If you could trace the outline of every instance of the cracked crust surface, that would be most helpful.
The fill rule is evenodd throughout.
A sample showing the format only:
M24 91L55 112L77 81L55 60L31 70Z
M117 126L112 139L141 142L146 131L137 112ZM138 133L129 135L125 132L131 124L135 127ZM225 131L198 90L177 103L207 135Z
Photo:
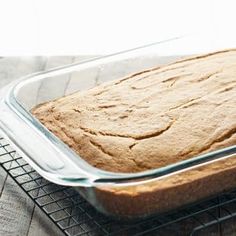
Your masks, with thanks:
M186 159L202 153L236 144L236 50L232 49L186 59L167 65L146 70L121 79L101 85L86 91L81 91L54 101L39 105L32 110L33 115L39 119L45 126L74 150L83 158L92 165L98 168L114 172L137 172L160 167Z

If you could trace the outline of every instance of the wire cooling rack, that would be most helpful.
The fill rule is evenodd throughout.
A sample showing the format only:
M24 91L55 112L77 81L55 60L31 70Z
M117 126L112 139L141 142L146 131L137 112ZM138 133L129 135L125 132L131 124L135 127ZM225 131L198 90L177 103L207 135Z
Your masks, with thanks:
M189 235L193 236L200 235L236 235L236 226L234 226L236 221L236 190L225 193L218 196L198 203L183 209L160 216L153 217L148 219L138 221L131 223L116 221L109 218L99 213L77 193L74 189L69 187L59 186L49 182L43 178L28 164L17 153L7 142L4 138L0 137L0 164L19 186L61 230L66 235L70 236L93 235L163 235L180 236Z

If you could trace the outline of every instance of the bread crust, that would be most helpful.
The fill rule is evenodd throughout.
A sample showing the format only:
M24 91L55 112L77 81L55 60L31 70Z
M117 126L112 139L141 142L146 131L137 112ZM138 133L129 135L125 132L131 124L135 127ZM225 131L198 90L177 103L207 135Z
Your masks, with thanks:
M132 173L157 168L226 146L236 144L236 76L236 50L226 50L180 61L164 66L140 72L113 82L108 83L83 92L78 92L66 97L38 106L32 110L33 115L37 117L44 125L79 154L83 158L92 165L107 171Z

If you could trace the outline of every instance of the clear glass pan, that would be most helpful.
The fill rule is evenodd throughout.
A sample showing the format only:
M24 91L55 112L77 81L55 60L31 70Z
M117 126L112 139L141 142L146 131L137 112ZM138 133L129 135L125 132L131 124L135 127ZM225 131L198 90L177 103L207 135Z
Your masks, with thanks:
M200 53L205 53L226 48L235 47L236 45L219 42L215 39L207 39L203 37L187 37L173 39L110 55L32 75L14 82L0 91L0 129L5 136L30 165L45 178L57 184L76 187L81 194L94 206L99 210L107 214L123 218L131 218L142 217L176 208L236 186L236 146L232 146L157 169L133 174L108 172L95 168L87 163L31 115L30 109L41 103L65 96L79 90L83 90L94 87L97 83L115 79L155 66L172 62L183 57ZM216 163L220 164L222 168L218 168L214 173L206 175L203 173L199 178L199 171ZM196 176L192 181L188 180L189 173Z

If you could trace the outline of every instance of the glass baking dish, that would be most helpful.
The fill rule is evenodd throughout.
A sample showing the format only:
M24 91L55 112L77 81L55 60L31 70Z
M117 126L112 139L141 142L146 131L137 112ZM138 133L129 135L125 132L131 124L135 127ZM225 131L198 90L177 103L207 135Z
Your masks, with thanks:
M206 37L190 37L171 39L118 53L50 70L46 72L34 74L14 82L0 91L0 129L3 134L29 164L41 175L48 180L57 184L75 187L84 198L100 211L108 215L124 219L134 219L168 211L232 188L236 186L236 145L202 155L193 157L187 160L156 169L137 173L118 173L101 170L90 165L46 128L35 118L31 115L30 111L34 106L47 101L53 100L80 90L85 90L95 86L99 83L123 77L151 67L172 62L178 59L188 56L236 46L236 43L225 43L219 42L215 39L206 39Z

